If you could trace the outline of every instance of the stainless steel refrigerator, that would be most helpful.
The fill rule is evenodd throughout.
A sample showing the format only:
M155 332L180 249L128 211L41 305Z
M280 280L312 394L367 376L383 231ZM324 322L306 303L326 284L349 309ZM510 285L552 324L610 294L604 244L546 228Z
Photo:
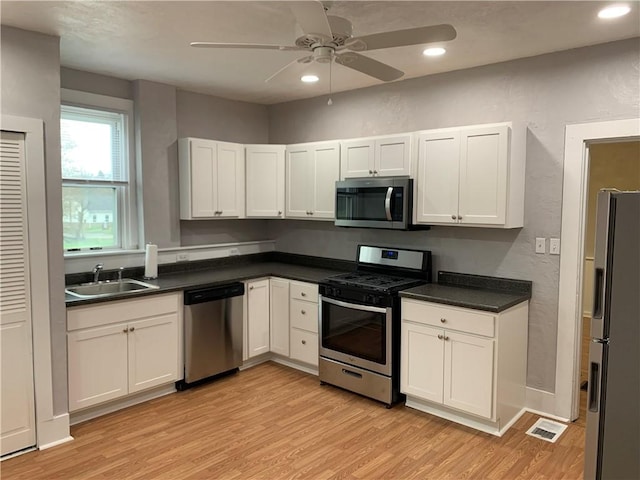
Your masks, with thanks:
M589 354L589 379L587 403L587 426L585 448L585 479L640 479L640 192L620 192L612 190L598 191L595 248L594 304L590 331L591 339Z

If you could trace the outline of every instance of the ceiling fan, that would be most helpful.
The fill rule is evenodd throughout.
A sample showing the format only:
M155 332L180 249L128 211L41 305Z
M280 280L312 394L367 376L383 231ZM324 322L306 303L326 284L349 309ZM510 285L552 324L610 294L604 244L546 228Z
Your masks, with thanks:
M401 78L405 72L361 54L359 52L388 48L448 41L455 39L457 34L453 26L445 24L390 31L357 37L352 37L352 24L345 18L327 15L325 6L319 1L289 2L289 6L304 34L295 40L295 45L200 42L191 42L192 47L216 48L257 49L288 51L306 51L310 54L291 62L265 80L267 82L297 63L304 64L315 62L322 63L334 62L386 82Z

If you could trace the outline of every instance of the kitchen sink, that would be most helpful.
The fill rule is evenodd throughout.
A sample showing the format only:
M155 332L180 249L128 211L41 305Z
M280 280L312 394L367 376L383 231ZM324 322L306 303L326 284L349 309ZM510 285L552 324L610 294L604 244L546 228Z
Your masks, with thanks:
M122 279L122 280L94 282L71 286L65 288L66 293L79 298L93 298L119 294L159 288L160 287L133 279Z

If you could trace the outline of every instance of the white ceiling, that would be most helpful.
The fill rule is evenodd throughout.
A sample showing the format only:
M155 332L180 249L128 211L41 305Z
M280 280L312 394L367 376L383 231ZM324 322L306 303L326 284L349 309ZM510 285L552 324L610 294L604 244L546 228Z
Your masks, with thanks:
M303 52L263 50L198 49L188 46L191 41L250 43L266 43L292 45L300 33L286 1L8 1L2 0L0 6L1 24L61 36L61 62L63 66L127 79L146 79L174 85L183 89L254 103L270 104L327 94L329 89L327 64L296 65L298 71L292 70L268 83L263 81L288 63L307 54ZM598 9L613 2L593 1L478 1L472 2L450 1L331 1L329 14L344 17L352 22L354 36L442 23L452 24L458 32L457 39L446 43L447 55L437 58L428 58L421 55L424 46L400 47L363 53L405 71L404 79L640 36L640 4L634 0L626 3L632 6L632 12L625 17L606 21L597 18ZM380 81L339 65L333 65L332 91L343 91L379 84ZM308 85L298 81L302 70L315 72L322 78L318 84Z

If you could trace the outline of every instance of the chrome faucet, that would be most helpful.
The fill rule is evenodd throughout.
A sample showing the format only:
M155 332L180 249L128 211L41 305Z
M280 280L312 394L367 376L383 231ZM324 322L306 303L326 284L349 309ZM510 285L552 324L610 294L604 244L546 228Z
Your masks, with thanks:
M99 281L99 276L104 266L102 263L97 263L99 264L96 264L92 271L94 275L94 277L93 282L96 283Z

